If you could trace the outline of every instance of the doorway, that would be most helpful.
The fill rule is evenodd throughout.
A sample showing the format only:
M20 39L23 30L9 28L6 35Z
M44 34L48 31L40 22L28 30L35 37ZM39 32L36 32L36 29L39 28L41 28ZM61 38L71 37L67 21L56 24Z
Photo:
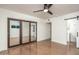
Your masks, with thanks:
M10 18L8 18L8 47L12 47L24 44L34 42L38 41L37 40L37 22L29 21L22 20Z
M46 29L47 31L48 40L52 41L51 40L52 34L51 36L52 30L52 25L50 21L49 23L47 23L46 27L48 28Z
M78 21L76 16L75 18L71 18L67 20L66 21L67 27L66 25L67 31L67 42L68 46L71 46L76 47L76 42L77 44L76 39L78 36Z

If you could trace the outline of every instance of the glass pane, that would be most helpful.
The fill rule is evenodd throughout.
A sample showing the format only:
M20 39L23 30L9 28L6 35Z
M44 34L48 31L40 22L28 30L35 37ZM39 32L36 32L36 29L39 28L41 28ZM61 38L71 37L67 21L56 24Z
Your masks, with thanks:
M17 21L10 20L10 46L12 46L20 44L19 40L20 42L20 23L21 22Z
M22 22L22 43L26 43L29 42L29 22Z
M35 41L36 39L36 23L31 23L31 41Z

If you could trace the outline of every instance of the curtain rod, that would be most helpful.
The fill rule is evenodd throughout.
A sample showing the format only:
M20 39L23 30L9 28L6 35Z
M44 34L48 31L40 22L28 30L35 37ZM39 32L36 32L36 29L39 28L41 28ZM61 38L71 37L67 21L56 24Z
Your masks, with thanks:
M75 16L77 17L68 18L63 20L68 20L77 18L78 21L79 16Z

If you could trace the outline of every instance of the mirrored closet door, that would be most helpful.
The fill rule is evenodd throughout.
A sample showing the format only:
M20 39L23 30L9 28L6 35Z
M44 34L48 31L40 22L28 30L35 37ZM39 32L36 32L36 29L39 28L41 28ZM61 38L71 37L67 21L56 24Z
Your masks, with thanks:
M20 21L12 20L10 20L9 23L9 31L10 29L9 34L9 46L12 47L10 46L15 46L20 44Z
M31 30L30 28L31 34L31 41L36 41L37 39L37 30L36 26L37 28L37 23L33 22L31 22Z
M28 43L29 41L29 22L23 21L22 24L22 43Z
M8 47L11 47L24 44L26 43L30 43L36 41L37 41L37 23L35 22L28 21L22 20L18 19L20 20L16 19L10 18L8 20Z

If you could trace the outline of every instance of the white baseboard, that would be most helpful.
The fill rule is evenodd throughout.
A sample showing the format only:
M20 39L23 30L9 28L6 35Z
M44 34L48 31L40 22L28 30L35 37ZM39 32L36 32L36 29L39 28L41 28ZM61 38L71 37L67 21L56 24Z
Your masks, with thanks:
M53 40L50 41L55 42L63 45L67 45L67 42L61 42Z

